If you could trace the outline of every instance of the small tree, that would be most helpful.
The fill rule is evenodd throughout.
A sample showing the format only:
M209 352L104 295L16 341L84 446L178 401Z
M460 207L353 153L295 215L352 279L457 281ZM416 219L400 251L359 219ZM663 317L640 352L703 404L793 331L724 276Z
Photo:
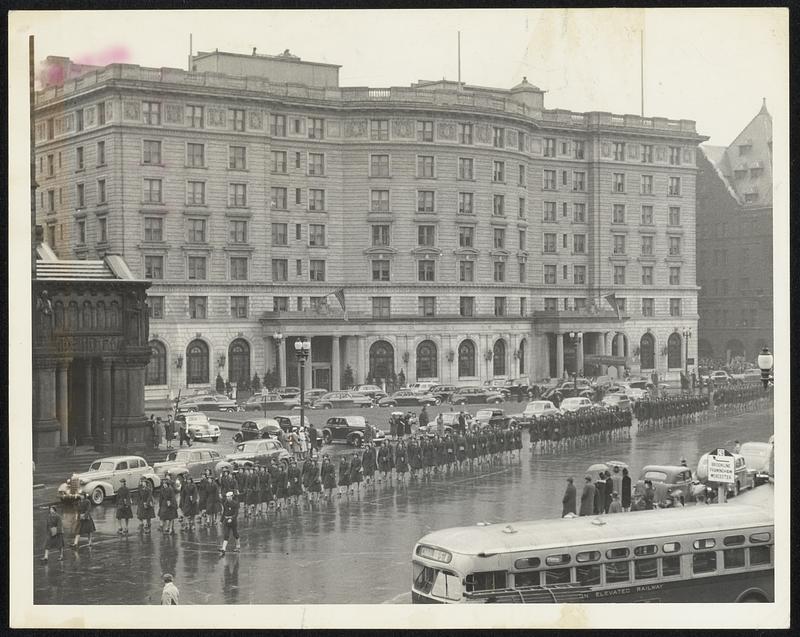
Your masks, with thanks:
M272 390L277 386L277 380L276 375L273 369L269 369L265 374L263 383L266 388Z
M392 370L388 379L388 390L392 393L397 390L398 377L394 370Z
M223 379L219 373L218 374L215 383L216 392L221 394L225 392L225 383Z
M226 394L230 395L232 393L232 389L233 389L229 379L226 379L224 387Z
M250 379L246 377L243 377L238 383L236 388L240 391L249 391L250 389Z
M253 393L260 393L261 389L261 380L256 371L251 382L251 386Z
M400 387L404 387L406 379L404 371L402 368L397 376L397 380L400 386Z
M343 384L345 388L349 388L355 385L354 377L354 373L352 368L350 364L347 364L344 371L343 376Z

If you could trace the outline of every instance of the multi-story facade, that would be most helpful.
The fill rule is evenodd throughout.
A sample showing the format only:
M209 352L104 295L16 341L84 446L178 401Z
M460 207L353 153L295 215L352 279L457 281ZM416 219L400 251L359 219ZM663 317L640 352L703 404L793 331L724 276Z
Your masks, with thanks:
M298 382L292 342L301 335L312 338L306 385L338 388L348 364L357 382L386 378L402 369L406 378L472 385L493 378L559 376L563 372L616 373L623 368L675 377L695 351L692 338L687 349L683 334L697 327L695 252L695 153L700 140L693 121L544 109L543 91L525 81L509 90L466 86L444 81L380 89L338 87L338 70L305 62L289 56L253 56L245 66L248 77L207 72L209 68L239 69L232 54L206 54L195 72L115 64L38 92L36 110L37 207L48 241L62 258L94 258L109 252L120 252L137 275L149 279L153 357L147 378L149 397L212 383L217 374L233 381L275 369L282 383ZM291 61L307 84L270 83L271 68ZM621 302L619 315L602 299L612 292ZM331 293L344 289L346 313Z
M701 357L727 362L736 357L743 357L753 363L761 348L773 346L772 249L772 119L764 102L759 112L728 147L702 146L698 158L697 217L697 236L702 249L697 255L700 290L699 352Z

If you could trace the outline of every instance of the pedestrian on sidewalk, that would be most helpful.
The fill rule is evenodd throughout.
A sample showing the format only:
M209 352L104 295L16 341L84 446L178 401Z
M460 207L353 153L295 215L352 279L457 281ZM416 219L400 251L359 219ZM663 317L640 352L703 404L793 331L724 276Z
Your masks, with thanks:
M92 547L92 533L96 530L94 522L91 515L91 504L85 492L81 492L80 499L78 506L78 515L76 532L72 548L77 551L81 536L86 535L88 538L88 546Z
M163 591L162 589L161 605L179 605L179 591L173 581L173 576L167 572L162 578L164 583Z
M624 512L630 512L632 491L632 484L627 467L622 469L623 476L621 482L621 505Z
M165 477L162 483L159 495L160 496L159 505L159 518L161 521L161 529L163 533L174 535L174 522L177 517L177 504L176 495L173 486L169 477Z
M173 449L172 441L175 435L174 426L174 422L171 416L169 416L164 427L166 442L167 449Z
M192 442L189 434L188 427L188 423L184 417L178 424L179 428L179 446L183 447L184 442L186 442L188 447L192 447ZM173 422L171 416L168 416L168 422Z
M165 428L162 419L159 417L155 419L155 433L154 440L155 448L159 450L161 446L165 441Z
M585 482L582 494L579 515L582 516L592 515L594 511L595 491L595 487L592 483L591 478L588 474L585 478Z
M619 499L619 495L615 490L612 494L612 499L608 511L610 514L622 512L622 507L621 503Z
M138 497L137 516L140 522L139 531L149 534L151 531L151 521L155 516L153 492L149 482L143 477L140 480L137 492Z
M127 535L129 531L128 527L129 521L132 517L131 498L130 492L127 486L125 478L120 478L121 485L116 496L116 517L118 524L118 535ZM123 520L124 522L124 530L123 527Z
M240 543L238 531L238 523L239 503L234 499L234 495L232 491L226 492L226 499L223 505L222 516L224 531L224 537L222 546L219 551L220 557L225 555L230 537L236 540L234 551L239 553L240 547Z
M64 542L63 529L63 521L57 510L56 506L50 505L46 522L47 526L47 539L45 544L44 555L41 559L41 563L47 563L49 558L49 550L59 549L59 561L63 561Z
M567 480L567 486L563 497L562 498L562 518L571 513L574 515L576 514L576 489L573 483L574 481L572 477L568 477Z

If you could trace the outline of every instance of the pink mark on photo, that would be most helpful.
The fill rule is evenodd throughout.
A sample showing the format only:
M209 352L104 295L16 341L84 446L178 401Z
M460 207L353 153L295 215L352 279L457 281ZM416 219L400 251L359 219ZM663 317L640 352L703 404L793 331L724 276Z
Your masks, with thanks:
M87 53L76 56L74 62L81 65L103 66L114 63L121 63L129 61L131 57L129 49L122 45L115 45L100 51Z

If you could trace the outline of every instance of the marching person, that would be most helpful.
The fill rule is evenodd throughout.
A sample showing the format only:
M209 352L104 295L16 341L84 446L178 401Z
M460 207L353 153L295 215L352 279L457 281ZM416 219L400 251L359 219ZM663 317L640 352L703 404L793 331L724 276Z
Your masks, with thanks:
M80 500L78 504L78 514L75 538L72 546L73 550L78 550L81 536L86 535L88 538L88 545L91 549L92 543L92 535L96 529L91 513L91 504L85 492L81 492Z
M179 591L173 581L173 576L167 572L162 578L164 585L162 592L161 605L179 605Z
M224 531L224 537L222 545L219 552L220 557L224 556L226 552L229 540L232 538L236 541L234 552L240 552L240 542L238 530L238 523L239 503L234 497L233 491L227 491L225 502L223 503L222 516Z
M164 430L166 442L167 449L173 449L172 441L174 438L174 422L171 415L168 415L167 421L164 425Z
M577 513L576 508L576 489L573 483L574 481L572 477L568 477L567 480L567 485L562 500L562 518L569 514L575 515Z
M377 453L377 460L378 468L382 476L378 478L378 481L386 480L387 482L391 482L391 471L392 467L391 462L391 449L389 445L389 441L386 441L385 444L381 445Z
M139 531L148 534L151 532L151 520L155 517L153 492L149 482L143 476L140 480L137 492L138 497L137 516L139 520Z
M289 487L289 503L295 506L299 505L303 489L301 480L302 478L301 473L295 458L291 458L287 474L287 479Z
M336 477L335 468L331 462L330 457L326 454L324 454L321 470L321 475L322 485L325 491L325 499L330 501L332 497L332 492L336 487Z
M130 492L127 486L125 478L120 478L121 485L117 492L116 499L116 517L118 524L118 529L117 533L120 535L124 534L127 535L129 531L128 527L130 518L132 517L131 500ZM124 530L123 527L123 520L124 522Z
M319 497L321 490L321 480L320 471L317 460L315 458L311 460L311 467L309 471L309 483L307 489L310 494L310 499L313 504L319 501Z
M188 424L185 417L179 422L179 446L182 447L185 441L190 448L192 446L192 442L190 437L188 428ZM173 417L169 416L169 420L171 421Z
M342 456L339 464L338 477L339 492L338 495L340 498L343 493L348 493L350 484L350 465L346 456Z
M194 530L195 518L198 512L198 491L193 479L188 473L184 478L181 489L180 500L180 504L183 514L185 522L184 529Z
M174 522L177 517L177 504L175 492L169 477L166 477L162 483L159 495L159 518L161 522L161 529L164 534L175 535Z
M376 452L372 442L367 442L365 450L362 457L362 465L365 484L365 487L373 486L373 479L377 467Z
M360 487L363 476L363 469L361 459L356 451L354 451L350 466L350 488L351 492L360 492Z
M219 483L214 480L210 472L206 479L206 503L207 527L216 526L217 522L217 516L222 510L220 487Z
M63 523L62 519L57 510L56 506L51 505L48 511L48 515L46 520L47 530L47 537L44 550L44 554L40 561L47 564L49 557L49 551L59 549L59 561L63 561L64 546Z

